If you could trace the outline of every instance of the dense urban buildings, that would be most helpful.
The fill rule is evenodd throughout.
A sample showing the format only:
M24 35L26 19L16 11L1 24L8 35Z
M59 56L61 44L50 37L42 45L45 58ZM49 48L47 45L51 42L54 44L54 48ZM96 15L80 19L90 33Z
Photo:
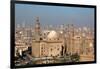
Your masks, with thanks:
M49 25L42 26L42 24L39 17L36 17L35 22L33 25L25 25L25 23L20 24L16 24L15 33L15 62L16 66L31 64L43 64L56 63L60 63L75 62L90 61L94 61L94 29L92 29L88 27L77 27L77 25L71 24L64 24L55 26Z

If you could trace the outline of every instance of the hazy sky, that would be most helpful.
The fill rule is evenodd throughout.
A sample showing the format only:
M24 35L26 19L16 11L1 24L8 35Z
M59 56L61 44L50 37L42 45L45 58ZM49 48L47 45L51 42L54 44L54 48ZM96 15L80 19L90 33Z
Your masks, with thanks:
M38 5L21 4L20 4L16 4L15 7L15 23L19 24L17 23L22 24L24 22L27 24L31 24L31 25L33 24L34 25L36 17L39 16L41 25L49 25L47 24L51 25L55 25L59 24L57 25L66 24L75 24L77 26L86 26L93 27L94 25L94 8L87 8L71 7L64 7L54 6Z

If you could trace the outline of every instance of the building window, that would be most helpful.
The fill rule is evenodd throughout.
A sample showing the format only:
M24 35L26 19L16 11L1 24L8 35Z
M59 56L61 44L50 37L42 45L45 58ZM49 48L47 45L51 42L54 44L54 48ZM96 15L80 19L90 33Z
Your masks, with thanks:
M40 48L43 49L43 47Z
M60 48L56 49L59 50L59 49Z
M53 56L51 53L51 58Z
M54 49L51 48L50 50L52 51Z
M43 55L43 53L40 54Z
M40 40L43 40L41 37Z
M56 55L59 56L59 54Z

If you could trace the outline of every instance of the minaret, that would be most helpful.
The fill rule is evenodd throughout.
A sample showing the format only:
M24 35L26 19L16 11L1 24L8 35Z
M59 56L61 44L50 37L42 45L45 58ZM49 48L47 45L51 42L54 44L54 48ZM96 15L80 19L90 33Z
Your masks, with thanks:
M39 17L36 18L35 29L35 33L40 34L40 26Z

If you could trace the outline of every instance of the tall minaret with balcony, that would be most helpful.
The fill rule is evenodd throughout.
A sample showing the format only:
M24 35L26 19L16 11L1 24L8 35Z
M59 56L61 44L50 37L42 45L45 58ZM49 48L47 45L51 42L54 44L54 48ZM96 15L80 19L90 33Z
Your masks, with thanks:
M32 56L36 57L40 57L41 53L40 55L41 50L40 43L40 35L41 31L40 28L40 24L39 17L36 17L34 28L34 39L32 43Z
M35 29L35 33L39 35L40 33L40 26L39 17L36 17Z

